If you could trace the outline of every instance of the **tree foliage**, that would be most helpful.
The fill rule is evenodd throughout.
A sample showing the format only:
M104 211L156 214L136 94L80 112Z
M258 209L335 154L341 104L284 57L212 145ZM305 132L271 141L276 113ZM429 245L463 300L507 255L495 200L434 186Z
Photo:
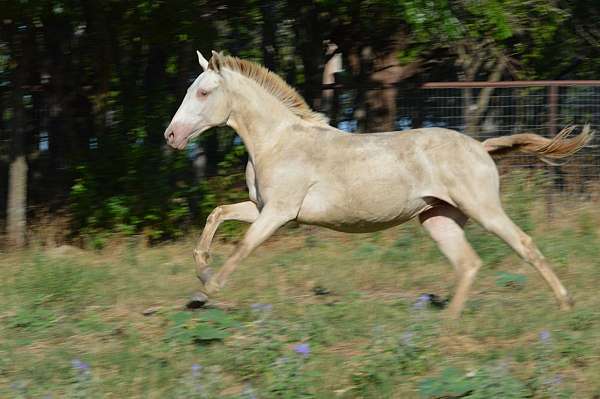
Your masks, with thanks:
M329 112L334 124L344 119L356 120L360 129L381 130L395 123L394 104L381 103L372 93L377 86L403 84L418 76L420 80L483 80L487 79L593 77L600 59L600 31L596 26L600 8L594 1L442 0L317 0L306 2L287 0L224 2L208 0L180 0L158 1L120 0L92 1L2 0L0 28L0 173L7 182L14 132L23 130L29 167L28 202L29 216L34 218L42 211L71 210L73 234L115 231L128 234L143 232L152 241L177 236L190 226L200 224L211 206L220 201L243 195L243 167L245 155L231 130L217 129L202 136L188 151L176 153L165 147L162 134L191 80L199 73L194 50L216 49L266 64L302 92L311 105L321 107L323 68L329 58L326 43L333 43L343 58L344 70L335 75L340 89ZM396 69L384 79L377 73L391 65ZM6 185L2 183L0 204L5 210ZM23 121L17 118L19 108L24 110ZM478 115L472 115L473 123L478 124Z

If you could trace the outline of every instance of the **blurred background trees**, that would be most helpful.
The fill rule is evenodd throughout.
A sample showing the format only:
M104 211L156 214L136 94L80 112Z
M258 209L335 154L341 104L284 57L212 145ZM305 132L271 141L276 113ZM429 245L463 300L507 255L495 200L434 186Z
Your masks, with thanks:
M244 196L243 167L246 153L233 132L226 128L212 129L185 150L177 153L165 147L162 133L192 80L200 73L194 50L209 54L211 48L263 63L298 88L312 106L328 115L333 125L356 131L382 131L399 129L396 112L399 87L408 92L425 81L594 78L600 64L600 6L595 1L441 0L242 1L182 0L149 1L115 0L96 1L2 0L0 6L0 219L6 222L7 243L22 247L26 238L26 217L33 222L66 214L70 224L65 234L71 238L92 237L115 231L125 234L143 233L151 242L179 236L191 226L200 225L212 206ZM465 115L467 133L478 130L491 91L464 91L469 113ZM413 115L409 127L422 127L426 115Z

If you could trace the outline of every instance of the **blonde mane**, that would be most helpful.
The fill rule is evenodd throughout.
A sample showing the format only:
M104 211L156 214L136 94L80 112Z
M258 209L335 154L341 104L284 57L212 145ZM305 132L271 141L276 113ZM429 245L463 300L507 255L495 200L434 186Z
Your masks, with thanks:
M209 63L209 68L216 70L225 67L233 71L237 72L254 81L264 89L284 104L289 110L302 119L308 121L320 124L328 124L328 120L323 114L313 111L299 93L285 82L282 78L262 65L246 60L231 56L226 56L219 53L216 59L214 54Z

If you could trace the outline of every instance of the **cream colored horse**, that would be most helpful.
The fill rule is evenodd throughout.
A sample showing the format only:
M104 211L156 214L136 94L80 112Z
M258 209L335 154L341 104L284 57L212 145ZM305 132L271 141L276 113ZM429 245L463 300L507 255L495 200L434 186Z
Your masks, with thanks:
M329 126L321 115L312 111L301 97L279 77L258 64L213 52L209 62L198 52L199 63L204 70L189 88L181 105L164 133L168 145L182 150L191 138L214 126L229 125L239 134L249 153L246 175L250 201L218 206L209 216L194 254L198 276L204 284L204 292L209 295L216 294L241 261L285 223L294 220L300 223L323 226L345 232L371 232L400 224L417 217L456 270L458 281L456 292L449 306L449 315L455 317L460 314L481 261L465 238L463 227L469 217L502 239L539 271L551 288L561 308L570 308L572 299L531 239L507 217L500 203L498 172L490 154L521 150L549 160L570 156L584 146L592 138L587 126L579 136L569 139L567 129L552 140L533 134L523 134L486 140L482 143L455 131L438 128L427 128L398 132L363 134L350 134ZM208 266L210 244L218 227L224 220L237 220L252 223L244 237L219 271L214 275ZM203 303L207 298L203 293L196 299Z

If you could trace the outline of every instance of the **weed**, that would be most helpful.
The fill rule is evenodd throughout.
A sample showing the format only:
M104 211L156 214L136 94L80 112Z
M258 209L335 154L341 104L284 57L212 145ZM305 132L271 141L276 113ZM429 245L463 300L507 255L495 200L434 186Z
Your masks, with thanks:
M91 368L89 364L78 359L74 359L71 363L73 372L73 378L72 389L70 397L75 398L88 398L91 396L92 386L92 373Z
M41 308L36 309L20 308L16 315L10 318L8 323L9 327L21 329L33 332L43 331L49 328L55 324L57 320L56 315L52 311Z
M496 284L501 287L508 287L516 289L522 289L527 281L527 277L523 275L518 274L514 274L506 272L498 272L496 280Z
M184 343L189 343L194 342L198 343L207 342L224 339L230 335L229 329L236 327L238 324L235 320L221 310L215 309L210 309L199 313L197 316L189 312L180 312L173 314L170 318L172 324L166 335L166 340L171 342Z
M467 373L455 367L447 367L436 377L428 378L422 381L419 386L419 391L422 397L427 398L458 397L463 397L471 399L486 399L491 398L520 399L532 396L531 392L524 383L511 375L508 370L506 364L486 366L472 373Z
M215 398L219 397L219 391L223 388L222 383L221 371L219 367L204 367L197 363L193 363L190 368L190 371L180 378L178 385L174 392L174 397L181 398L186 398L195 399L193 398L204 399Z

